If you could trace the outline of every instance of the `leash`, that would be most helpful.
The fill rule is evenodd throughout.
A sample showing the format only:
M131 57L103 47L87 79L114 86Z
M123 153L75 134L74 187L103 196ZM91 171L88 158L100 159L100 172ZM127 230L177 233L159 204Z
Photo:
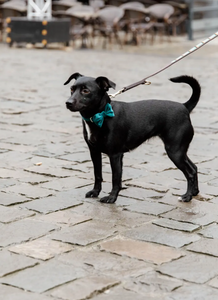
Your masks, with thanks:
M147 79L156 75L165 70L171 66L199 49L217 37L218 37L218 31L212 35L192 48L191 49L180 56L161 69L154 73L146 77L141 80L126 87L125 87L113 94L108 95L113 98L120 94L125 92L137 86L142 84L149 85L152 83L150 82L148 82Z

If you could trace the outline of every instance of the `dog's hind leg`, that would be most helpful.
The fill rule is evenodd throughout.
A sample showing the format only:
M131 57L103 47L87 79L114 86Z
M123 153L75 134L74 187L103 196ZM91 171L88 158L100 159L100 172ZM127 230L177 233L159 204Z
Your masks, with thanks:
M195 196L199 193L198 182L198 173L197 166L190 160L188 156L187 157L187 161L194 174L193 181L192 192L193 196Z
M104 203L114 203L116 200L120 190L121 190L122 186L122 166L123 154L118 154L109 157L112 171L112 189L109 195L100 199L101 202Z
M95 179L94 188L90 191L86 193L86 196L87 198L92 197L97 197L99 194L101 190L102 186L102 180L103 182L102 175L102 159L101 152L94 150L90 147L89 146L90 150L91 158L93 163L94 169L94 175Z
M184 147L179 148L177 147L172 148L172 146L170 147L165 146L165 148L169 157L177 167L179 169L182 171L187 180L187 192L178 199L182 200L184 202L189 202L192 198L192 196L196 196L199 192L198 187L197 172L197 168L191 160L187 157L186 153L187 149L184 149Z

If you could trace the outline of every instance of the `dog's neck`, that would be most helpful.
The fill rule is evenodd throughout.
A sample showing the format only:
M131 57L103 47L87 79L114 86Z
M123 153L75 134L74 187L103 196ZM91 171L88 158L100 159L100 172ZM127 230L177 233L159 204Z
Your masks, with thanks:
M102 95L101 101L92 107L91 110L89 107L88 109L81 112L80 113L83 118L86 119L93 117L94 115L103 111L106 105L106 104L111 102L110 98L107 93L104 93L103 97Z

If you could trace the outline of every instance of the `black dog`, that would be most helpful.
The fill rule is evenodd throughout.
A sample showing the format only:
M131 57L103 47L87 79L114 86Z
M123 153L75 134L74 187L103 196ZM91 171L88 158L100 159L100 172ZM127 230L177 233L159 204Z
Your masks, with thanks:
M186 103L182 104L173 101L153 100L146 100L129 103L116 101L112 101L107 93L109 88L115 88L115 83L104 77L95 78L82 76L81 74L75 72L65 83L66 86L72 79L77 79L71 89L71 96L66 103L67 108L72 112L79 111L83 119L83 130L84 138L89 148L94 167L94 171L95 179L94 188L86 194L86 197L97 197L101 191L102 175L102 162L101 153L105 153L109 156L112 172L112 190L109 195L100 199L101 202L108 203L115 203L122 184L122 162L123 154L137 147L148 139L154 136L159 136L164 143L166 152L175 165L182 171L187 180L187 192L179 198L181 200L187 202L191 200L192 196L196 196L198 192L197 166L187 157L187 151L194 134L190 118L190 113L199 101L201 90L200 86L197 80L192 77L186 76L182 76L170 79L173 82L181 82L189 84L193 90L192 95ZM89 127L90 137L87 132L86 123Z

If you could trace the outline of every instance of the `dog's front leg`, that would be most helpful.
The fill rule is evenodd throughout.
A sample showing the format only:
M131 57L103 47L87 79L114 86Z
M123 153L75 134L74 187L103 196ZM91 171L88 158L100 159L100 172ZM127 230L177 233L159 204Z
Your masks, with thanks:
M90 149L91 158L93 163L94 169L94 178L95 176L94 188L90 191L86 193L86 196L87 198L92 197L97 197L99 194L101 190L102 186L101 187L102 183L102 159L101 152L94 150L90 147L89 149Z
M112 190L109 196L104 197L100 199L100 202L107 203L114 203L116 200L120 190L121 190L122 186L122 164L123 154L118 154L109 157L112 171Z

